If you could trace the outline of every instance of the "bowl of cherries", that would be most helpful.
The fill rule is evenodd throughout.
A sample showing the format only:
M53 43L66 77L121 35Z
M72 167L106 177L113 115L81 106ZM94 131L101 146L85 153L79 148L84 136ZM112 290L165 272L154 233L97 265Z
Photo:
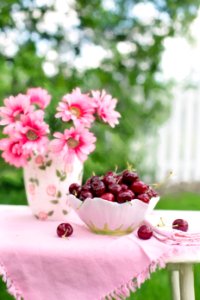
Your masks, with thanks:
M80 218L88 227L91 231L99 234L120 235L131 233L135 229L143 222L147 214L153 210L159 199L157 192L151 187L143 182L139 177L137 173L129 170L125 170L122 172L117 174L117 173L110 171L102 176L93 176L86 181L82 186L74 183L69 186L69 193L67 196L67 205L71 206L76 212Z

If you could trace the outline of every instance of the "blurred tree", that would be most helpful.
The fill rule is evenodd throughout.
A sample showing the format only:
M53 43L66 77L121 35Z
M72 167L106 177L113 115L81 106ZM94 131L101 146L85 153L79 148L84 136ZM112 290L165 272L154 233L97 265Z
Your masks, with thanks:
M121 168L125 167L127 161L135 163L140 162L137 166L142 166L142 157L146 153L138 148L137 153L132 151L132 143L139 140L143 140L143 150L145 150L145 139L150 133L155 132L158 125L167 115L170 99L168 91L169 85L163 81L160 69L161 56L164 51L164 39L180 34L186 34L189 25L196 15L200 4L200 0L160 0L139 1L123 0L95 0L91 1L81 0L72 0L68 1L58 0L9 0L0 2L0 9L1 13L0 24L0 103L8 95L23 92L30 86L41 86L47 89L53 96L52 104L48 109L48 114L47 118L51 125L52 130L58 129L59 123L52 120L56 105L61 96L78 85L84 90L104 88L119 100L118 108L122 116L120 125L113 130L103 125L94 126L94 130L98 138L97 148L85 164L85 176L90 175L92 170L102 172L117 165ZM13 188L21 190L22 185L22 175L20 171L7 166L1 160L0 188L7 191Z

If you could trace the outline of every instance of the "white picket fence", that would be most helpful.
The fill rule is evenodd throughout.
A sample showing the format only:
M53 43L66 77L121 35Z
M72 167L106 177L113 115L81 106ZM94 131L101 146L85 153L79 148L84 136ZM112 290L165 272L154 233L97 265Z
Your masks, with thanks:
M173 171L173 181L178 182L186 181L187 182L200 181L200 89L191 89L185 90L178 88L174 90L174 98L172 102L172 112L170 117L166 123L159 129L159 137L156 143L155 159L154 159L156 170L156 179L161 180L171 171Z

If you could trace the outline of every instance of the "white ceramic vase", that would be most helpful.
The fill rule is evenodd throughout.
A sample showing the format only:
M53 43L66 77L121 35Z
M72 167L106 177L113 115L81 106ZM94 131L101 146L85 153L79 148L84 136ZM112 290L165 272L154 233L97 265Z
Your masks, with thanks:
M72 165L66 165L64 161L62 156L49 153L49 154L42 156L43 155L34 156L28 163L26 167L24 167L24 179L27 198L30 207L35 217L41 220L56 220L61 221L65 219L67 215L70 210L70 206L66 206L66 196L70 184L75 182L81 184L82 180L83 169L83 165L77 158Z

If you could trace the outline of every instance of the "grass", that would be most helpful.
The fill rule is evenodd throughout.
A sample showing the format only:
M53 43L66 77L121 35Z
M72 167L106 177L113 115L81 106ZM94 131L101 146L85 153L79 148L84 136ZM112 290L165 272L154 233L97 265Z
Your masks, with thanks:
M170 300L171 296L169 286L169 273L165 270L159 270L151 275L151 279L146 281L141 287L138 291L130 296L129 300L145 300L143 299L152 300L159 300L161 296L163 300ZM157 206L158 209L188 210L200 210L200 195L193 193L180 193L176 194L163 196ZM17 204L24 204L26 203L24 191L20 189L16 191L11 190L7 189L1 189L0 199L0 203ZM198 288L200 285L200 279L197 274L200 274L200 265L195 265L194 269L195 277L195 287L196 299L200 299L200 289ZM5 300L9 300L14 299L6 293L6 289L4 283L0 280L0 299Z

